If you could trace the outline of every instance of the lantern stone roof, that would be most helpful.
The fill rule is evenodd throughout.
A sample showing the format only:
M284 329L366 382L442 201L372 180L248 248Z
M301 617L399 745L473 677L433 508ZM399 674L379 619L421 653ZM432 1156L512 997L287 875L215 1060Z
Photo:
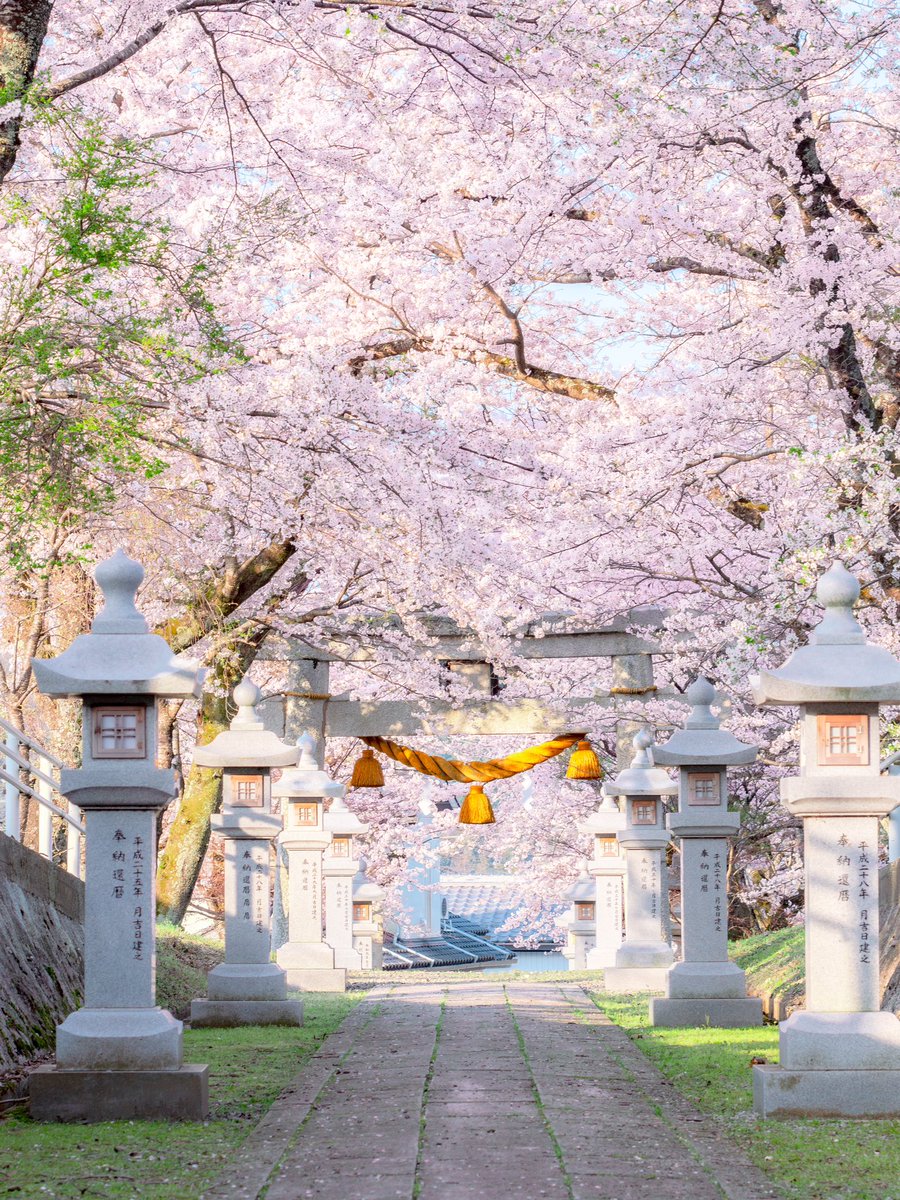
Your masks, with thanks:
M655 766L653 752L654 741L652 736L647 730L640 730L634 738L635 755L630 766L604 785L604 793L609 796L621 795L628 796L660 796L677 794L678 787L663 770Z
M143 567L120 550L95 568L94 577L104 597L104 607L93 620L90 633L81 635L60 655L51 659L33 659L32 666L39 690L44 694L54 698L131 694L169 698L199 697L204 673L196 661L176 655L163 638L148 631L148 624L135 605L135 597L144 577Z
M760 705L793 705L817 703L851 703L900 702L900 662L885 648L868 643L864 632L853 614L853 607L860 594L860 586L856 578L838 561L819 580L816 593L818 601L825 607L825 616L812 635L809 644L796 650L781 668L770 672L764 671L750 680L754 699Z
M576 825L580 834L613 836L618 829L624 829L626 822L626 814L621 812L611 793L601 789L602 800L598 807L584 820Z
M340 795L335 796L328 811L324 815L324 826L325 830L335 835L350 835L367 832L369 826L361 821L346 805L342 791Z
M366 875L366 861L361 858L358 871L352 881L352 901L357 902L376 902L384 895L383 889Z
M318 767L315 756L316 742L309 734L304 734L298 739L299 761L296 767L284 771L280 779L272 784L272 793L273 797L294 798L309 798L322 799L330 797L343 797L346 788Z
M232 767L281 767L296 764L298 749L285 743L273 732L266 729L256 710L261 696L259 688L245 677L234 689L233 696L238 708L228 730L221 733L210 743L195 748L193 761L196 765L213 768Z
M582 862L580 875L573 884L565 893L565 898L573 902L596 901L596 884L594 878L589 874L587 864Z
M721 729L719 719L711 712L711 705L715 702L717 693L710 681L701 677L694 681L686 690L686 698L692 707L684 728L676 731L664 745L655 748L654 757L657 763L667 766L724 766L745 764L754 761L759 748L740 741L729 732Z

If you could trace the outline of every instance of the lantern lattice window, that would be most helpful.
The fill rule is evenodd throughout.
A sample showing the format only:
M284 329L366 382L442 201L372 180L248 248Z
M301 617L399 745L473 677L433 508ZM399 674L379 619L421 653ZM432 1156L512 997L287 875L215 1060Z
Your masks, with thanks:
M688 775L688 803L692 806L717 806L720 801L720 786L718 774L713 773L693 773Z
M855 765L864 766L869 764L869 734L868 717L864 715L820 715L817 720L818 765Z
M263 803L263 779L261 775L232 775L231 780L231 802L233 806L248 807L261 807Z
M633 823L636 825L652 825L656 824L657 816L656 800L635 800L633 803Z
M92 753L95 759L110 758L144 758L146 753L145 710L142 705L124 706L102 706L95 709L93 715Z

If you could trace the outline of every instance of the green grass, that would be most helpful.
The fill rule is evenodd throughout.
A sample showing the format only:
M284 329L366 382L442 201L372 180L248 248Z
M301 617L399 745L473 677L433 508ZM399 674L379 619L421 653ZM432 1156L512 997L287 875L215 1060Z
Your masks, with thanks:
M210 1064L211 1118L204 1123L110 1122L93 1125L42 1125L31 1121L23 1108L16 1108L0 1121L0 1196L21 1200L118 1198L131 1200L194 1200L215 1178L279 1093L358 1001L360 995L304 994L305 1025L300 1028L260 1027L226 1030L185 1031L185 1061Z
M701 1110L717 1119L725 1133L781 1188L788 1200L900 1200L900 1120L761 1120L752 1113L751 1058L759 1057L778 1062L778 1029L773 1026L745 1030L653 1028L647 1022L648 1006L646 998L597 993L593 997L597 1006L625 1030L647 1056L677 1088Z
M801 926L760 934L731 944L729 948L730 957L747 973L748 986L754 995L772 994L792 1007L802 1003L805 991L805 929Z
M224 943L215 939L186 933L179 927L159 922L156 927L157 937L157 980L156 995L157 1003L180 1019L188 1019L191 1000L207 994L207 972L224 959Z

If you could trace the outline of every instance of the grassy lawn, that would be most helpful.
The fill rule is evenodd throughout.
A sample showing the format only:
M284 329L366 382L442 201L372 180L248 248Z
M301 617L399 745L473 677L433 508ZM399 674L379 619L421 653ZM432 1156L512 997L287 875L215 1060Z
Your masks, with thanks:
M900 1200L900 1120L838 1120L761 1120L752 1113L751 1059L756 1057L778 1062L778 1030L773 1025L751 1030L690 1029L656 1029L647 1024L647 998L596 993L594 1002L629 1035L665 1076L701 1110L719 1119L725 1133L793 1200Z
M748 986L753 995L769 993L784 1001L790 1008L802 1004L805 991L805 928L799 926L761 934L732 943L729 947L729 955L747 974Z
M221 1171L232 1154L274 1100L329 1033L333 1031L361 996L306 993L304 997L305 1024L301 1029L256 1027L231 1030L189 1030L185 1032L185 1060L210 1064L211 1118L205 1123L111 1122L94 1125L43 1125L32 1122L23 1108L15 1108L0 1123L0 1196L26 1200L42 1198L121 1198L127 1200L193 1200Z

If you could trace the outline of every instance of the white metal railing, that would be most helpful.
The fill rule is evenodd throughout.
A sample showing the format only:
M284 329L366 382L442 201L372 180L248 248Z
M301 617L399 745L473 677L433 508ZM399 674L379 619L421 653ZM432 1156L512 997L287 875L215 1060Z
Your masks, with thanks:
M66 823L66 868L77 876L81 876L81 846L85 828L80 810L67 802L65 808L53 798L60 795L58 781L53 773L66 765L33 739L10 723L0 717L0 730L5 735L0 754L0 779L4 784L5 805L4 826L7 835L17 841L21 840L21 800L23 795L34 799L38 804L38 852L46 858L53 860L54 839L53 820L54 816ZM24 769L34 781L34 786L22 779L20 769ZM27 757L23 752L23 748L30 752Z

